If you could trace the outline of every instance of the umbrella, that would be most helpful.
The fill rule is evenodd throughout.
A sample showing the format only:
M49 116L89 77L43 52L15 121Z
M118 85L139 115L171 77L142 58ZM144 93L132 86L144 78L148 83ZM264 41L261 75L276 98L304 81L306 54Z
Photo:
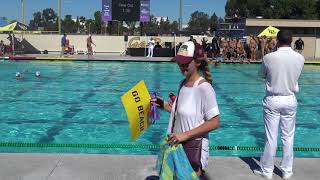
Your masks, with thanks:
M14 22L12 23L2 27L0 27L0 32L17 32L26 31L28 30L28 26L22 23L18 22Z
M268 27L259 34L258 37L264 36L271 37L276 37L278 32L280 31L280 30L272 26L270 26Z

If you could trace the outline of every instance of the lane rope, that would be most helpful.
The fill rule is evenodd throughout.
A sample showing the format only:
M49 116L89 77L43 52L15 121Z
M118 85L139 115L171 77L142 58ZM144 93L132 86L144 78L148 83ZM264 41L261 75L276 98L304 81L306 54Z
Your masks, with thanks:
M109 149L141 149L156 150L160 149L160 145L150 144L75 144L55 143L51 143L47 144L43 143L0 143L0 148L86 148L90 149L94 148ZM262 151L264 147L254 146L223 146L217 145L219 146L209 146L210 151L211 150L226 151ZM320 148L312 147L294 147L294 151L299 152L320 152ZM276 151L282 151L282 147L278 147Z

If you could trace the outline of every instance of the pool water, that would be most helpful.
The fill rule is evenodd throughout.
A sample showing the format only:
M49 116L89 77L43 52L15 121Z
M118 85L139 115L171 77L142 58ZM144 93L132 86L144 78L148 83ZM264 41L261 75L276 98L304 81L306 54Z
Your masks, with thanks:
M97 153L120 154L156 154L158 150L149 147L159 145L164 140L169 117L169 113L161 112L161 119L145 131L143 135L134 142L130 142L130 132L126 114L122 105L120 98L124 93L141 80L145 81L150 92L158 91L163 97L168 98L169 92L177 92L179 81L183 78L176 64L172 63L120 62L59 62L53 61L38 62L34 61L26 62L1 61L0 66L0 144L0 152L38 152L61 153ZM264 147L264 126L262 116L262 100L265 94L263 81L256 75L260 65L234 65L224 64L217 67L211 66L217 98L221 115L221 128L210 133L210 147L224 146L239 147L245 146L254 147ZM299 104L296 127L295 142L295 147L306 147L319 148L320 144L320 90L320 66L306 66L299 81L300 87L300 92L297 97ZM218 156L258 156L262 150L222 150L211 150L209 155ZM318 150L296 151L296 156L305 157L320 157ZM26 145L22 148L19 144L7 145L3 143L19 143L46 144L50 147L34 147ZM22 72L26 71L23 80L16 80L15 75L17 71ZM113 148L92 147L88 145L113 145ZM40 71L43 77L38 79L33 75L35 71ZM49 144L61 144L61 147L53 147ZM70 144L79 144L71 148ZM137 145L136 149L129 145ZM278 143L281 147L280 136Z

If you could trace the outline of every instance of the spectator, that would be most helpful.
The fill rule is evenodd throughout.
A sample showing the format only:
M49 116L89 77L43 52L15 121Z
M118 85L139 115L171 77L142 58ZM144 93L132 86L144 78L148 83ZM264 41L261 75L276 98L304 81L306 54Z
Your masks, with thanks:
M208 133L213 130L219 128L220 120L218 104L217 104L215 91L212 86L212 77L209 69L208 62L204 55L201 45L192 43L193 42L188 41L181 46L177 55L174 59L179 67L181 72L185 79L181 81L178 95L173 103L172 107L166 102L164 102L162 107L157 102L155 98L150 101L170 113L171 113L167 132L168 136L168 142L171 146L175 146L182 144L193 170L200 176L203 174L203 169L208 165L209 149L209 138ZM197 151L202 153L190 153L191 149L197 149Z
M153 47L157 49L158 48L162 48L162 47L158 41L157 40L155 47Z
M92 44L96 46L92 40L92 37L89 33L89 37L88 37L86 42L87 46L87 51L88 59L92 59L93 57L93 53Z
M193 36L190 36L190 39L187 41L193 41L194 40Z
M220 54L220 48L218 40L215 36L212 40L212 57L214 60L217 56L218 55Z
M295 50L301 54L304 48L304 42L301 38L300 36L299 39L295 41L294 48Z
M64 54L67 42L67 36L65 32L63 36L61 39L61 51L60 56L61 58Z
M5 52L5 46L3 42L3 40L1 40L0 43L0 56L3 56Z

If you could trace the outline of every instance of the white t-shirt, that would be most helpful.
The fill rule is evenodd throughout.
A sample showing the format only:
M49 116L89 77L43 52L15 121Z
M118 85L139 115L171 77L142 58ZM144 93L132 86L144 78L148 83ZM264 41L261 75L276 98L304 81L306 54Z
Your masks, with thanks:
M290 47L280 47L277 51L264 56L260 71L259 72L260 76L266 79L266 92L267 96L288 96L293 95L299 91L298 80L300 76L301 72L303 68L305 59L302 55L296 52Z
M178 104L175 116L175 122L173 132L176 133L186 132L199 126L205 122L218 115L219 115L219 111L218 106L216 99L216 95L212 85L206 82L199 84L199 83L203 78L201 77L194 83L193 87L189 87L183 86L180 90L178 100ZM201 159L202 167L206 167L208 163L209 151L209 145L208 141L209 137L207 133L203 136L202 147L202 155ZM175 111L176 101L175 101L172 107L167 133L171 134L173 119Z

